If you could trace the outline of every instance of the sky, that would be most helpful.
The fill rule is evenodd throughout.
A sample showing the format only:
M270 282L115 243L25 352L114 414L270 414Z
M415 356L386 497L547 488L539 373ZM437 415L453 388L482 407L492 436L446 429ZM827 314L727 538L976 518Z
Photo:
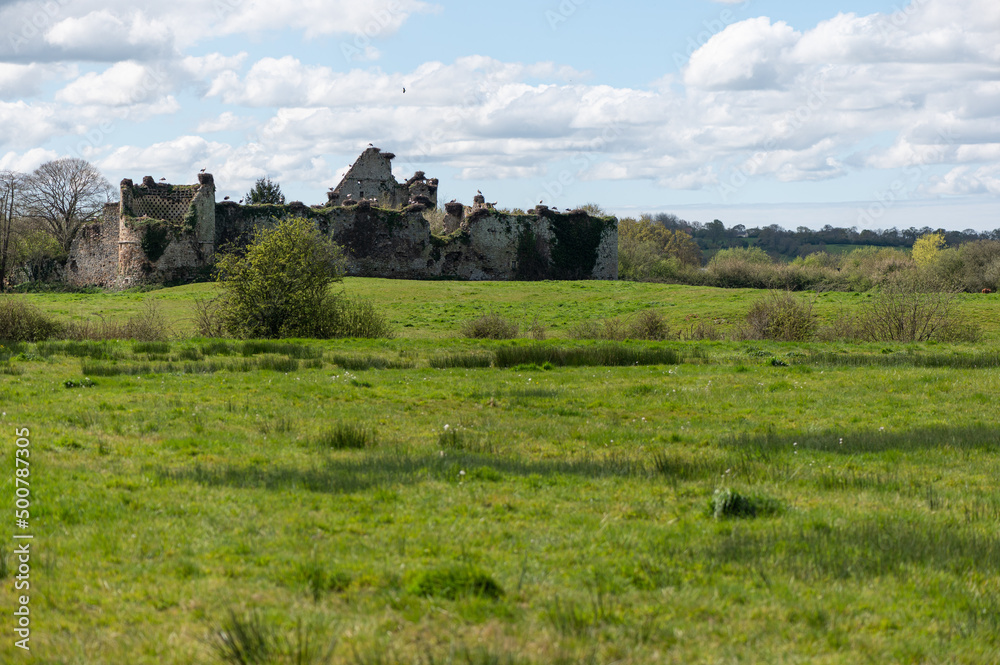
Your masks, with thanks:
M112 183L149 175L179 184L193 183L203 167L214 175L219 194L238 200L260 176L278 180L289 199L317 205L369 143L395 154L394 173L402 181L419 169L440 180L439 199L470 202L477 189L501 207L572 207L591 202L618 216L668 212L692 221L811 227L997 229L1000 223L1000 3L995 0L798 0L507 0L503 3L472 0L175 0L158 4L119 0L0 0L0 168L28 172L52 158L79 157L96 164Z

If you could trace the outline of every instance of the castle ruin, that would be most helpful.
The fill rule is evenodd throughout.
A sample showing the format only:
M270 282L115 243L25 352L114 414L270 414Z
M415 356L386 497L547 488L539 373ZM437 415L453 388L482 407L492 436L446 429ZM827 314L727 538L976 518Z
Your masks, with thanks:
M438 182L419 171L404 183L397 182L391 171L392 154L371 146L363 152L338 185L327 193L327 203L310 207L296 201L287 205L244 205L228 200L216 201L213 175L201 172L197 185L172 185L146 176L138 186L128 179L121 182L119 202L106 206L102 219L82 228L72 245L66 267L67 280L72 284L122 288L148 282L180 283L208 277L217 252L246 246L256 230L292 217L305 217L345 249L348 275L417 279L453 278L470 280L617 279L617 221L610 217L594 217L581 210L562 212L540 205L527 213L513 214L497 210L478 193L469 207L453 201L445 205L444 235L433 235L426 213L436 211Z

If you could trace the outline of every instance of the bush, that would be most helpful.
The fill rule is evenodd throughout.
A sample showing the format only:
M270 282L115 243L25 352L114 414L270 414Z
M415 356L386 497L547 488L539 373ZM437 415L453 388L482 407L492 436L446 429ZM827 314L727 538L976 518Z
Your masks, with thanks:
M99 316L97 321L71 322L65 326L60 336L64 339L79 341L91 340L96 341L126 339L142 342L165 342L171 337L171 330L158 304L152 301L148 301L141 312L123 321L119 319L105 319Z
M272 229L259 229L243 255L233 253L222 256L216 263L217 277L224 291L219 301L219 313L229 333L240 338L315 337L317 321L328 322L330 318L330 284L343 278L344 262L341 250L305 218L293 218L281 222Z
M0 299L0 340L11 342L33 342L42 341L59 335L63 329L62 325L36 307L18 298L7 297Z
M900 273L890 277L878 290L874 297L854 320L854 337L867 341L879 342L896 341L902 342L939 341L978 341L981 335L980 329L956 311L956 294L921 276L910 273Z
M737 339L752 340L803 341L808 339L812 336L815 326L812 311L812 302L793 297L789 292L773 292L754 302L747 314L745 323L737 327L736 334Z
M330 298L325 302L310 331L310 336L324 339L339 338L391 338L395 335L392 325L375 307L371 301L360 299L350 299L344 296Z
M225 336L225 325L221 314L218 300L213 298L208 300L201 298L194 299L195 320L196 326L199 335L210 338L220 338Z
M636 315L626 326L626 335L628 339L657 341L671 338L672 336L664 318L660 313L653 310L645 310Z
M512 339L518 336L519 325L494 312L479 317L463 322L460 329L460 333L463 337L479 339Z

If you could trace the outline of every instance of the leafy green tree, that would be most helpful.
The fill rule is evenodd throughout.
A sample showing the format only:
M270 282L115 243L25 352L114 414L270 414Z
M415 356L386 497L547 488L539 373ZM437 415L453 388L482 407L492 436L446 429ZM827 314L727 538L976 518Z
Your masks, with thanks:
M225 328L234 336L244 338L272 338L290 336L324 337L319 330L337 304L337 296L330 294L330 286L344 277L345 265L342 250L305 218L291 218L283 221L273 228L258 229L244 254L231 253L222 256L216 263L217 277L223 289L219 309Z
M257 180L254 187L247 193L244 199L245 203L249 205L254 204L260 204L285 205L285 198L278 183L272 181L268 176Z

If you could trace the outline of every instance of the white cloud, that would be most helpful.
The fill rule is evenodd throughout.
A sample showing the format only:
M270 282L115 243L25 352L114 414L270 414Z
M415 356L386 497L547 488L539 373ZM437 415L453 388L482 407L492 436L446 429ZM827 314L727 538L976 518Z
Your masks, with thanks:
M982 194L1000 195L1000 166L992 165L978 168L974 170L966 166L957 167L942 177L934 178L928 188L929 193L938 195L955 196Z
M122 59L156 59L210 38L237 35L254 35L285 28L301 31L308 39L339 34L347 45L361 44L361 52L373 40L394 34L414 14L440 11L436 5L416 0L370 0L363 3L352 0L284 0L278 3L261 0L177 0L167 3L144 3L140 11L131 0L76 0L72 3L26 0L22 2L0 4L0 24L8 28L9 37L0 41L0 58L53 61L76 59L111 62Z
M53 79L71 77L75 72L75 68L61 65L23 64L4 63L0 61L0 99L12 100L37 96L40 92L42 84Z
M685 83L691 87L720 90L757 90L779 87L794 76L796 68L788 52L802 35L783 22L772 24L768 18L762 17L733 24L714 36L702 47L692 55L685 73Z
M214 118L201 121L198 125L196 131L199 133L207 133L245 129L251 127L255 122L253 118L236 116L233 112L227 111Z
M54 160L59 158L59 155L53 151L39 148L34 148L24 153L19 154L12 151L7 153L0 158L0 171L12 171L22 173L30 173L43 163Z
M83 75L56 93L56 100L76 105L126 106L138 104L155 102L163 98L172 84L167 72L160 67L143 65L133 61L124 61L116 64L99 74L92 72Z
M173 35L166 23L146 16L141 10L117 13L100 9L78 17L68 17L54 23L44 36L46 43L60 50L64 58L80 58L92 60L114 60L122 58L146 58L162 56L171 52L173 45Z

